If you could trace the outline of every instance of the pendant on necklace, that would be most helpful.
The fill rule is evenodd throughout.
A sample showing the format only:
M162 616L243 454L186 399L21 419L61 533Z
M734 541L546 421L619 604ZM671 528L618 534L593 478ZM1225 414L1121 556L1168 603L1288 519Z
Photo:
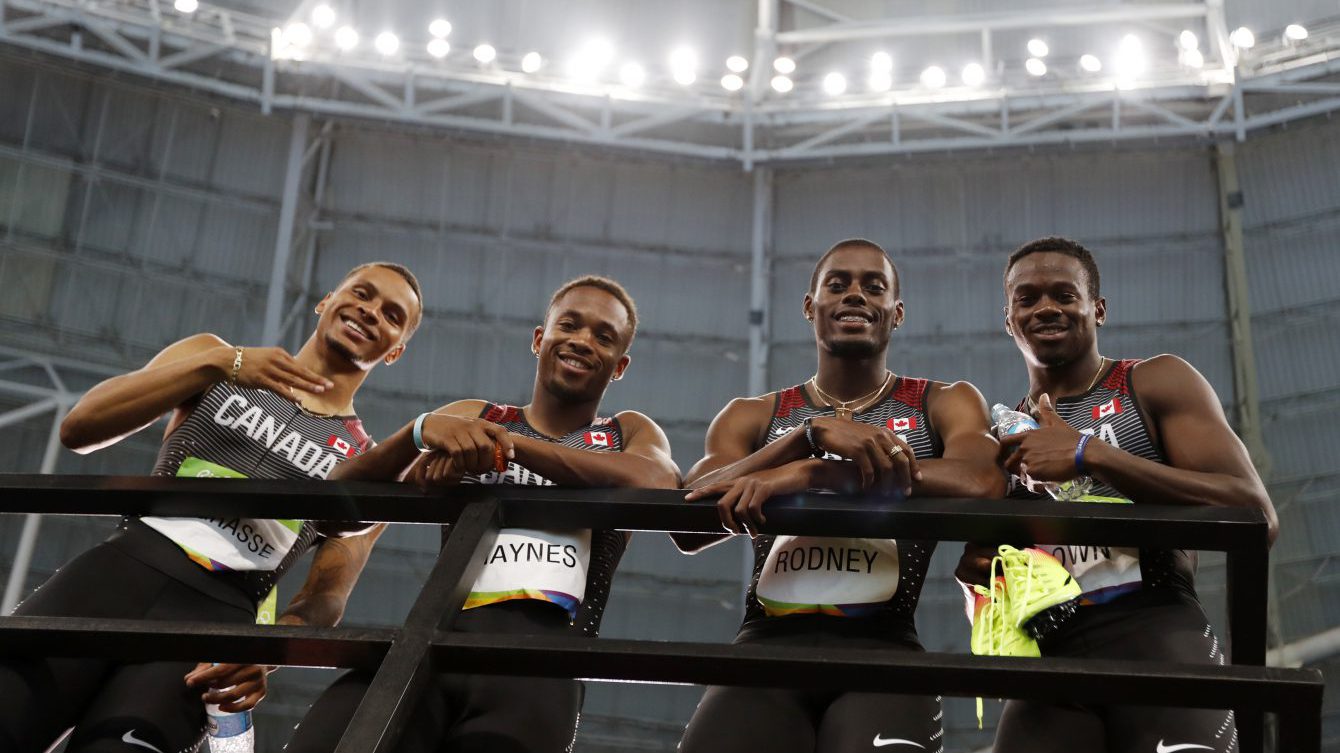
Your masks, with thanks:
M840 407L835 407L835 414L837 419L843 419L852 420L853 412L851 409Z

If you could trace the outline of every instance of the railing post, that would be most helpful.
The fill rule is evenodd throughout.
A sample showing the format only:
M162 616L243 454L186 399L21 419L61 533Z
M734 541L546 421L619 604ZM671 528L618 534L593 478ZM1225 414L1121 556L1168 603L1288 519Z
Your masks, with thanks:
M1226 552L1226 582L1229 640L1231 661L1236 664L1261 666L1265 664L1266 648L1269 562L1269 547L1268 534L1263 530L1256 546L1233 549ZM1260 753L1264 745L1265 721L1263 712L1238 709L1235 713L1240 742L1241 753ZM1281 735L1285 731L1281 717Z
M439 624L448 624L455 613L459 612L482 565L483 555L494 544L500 523L500 505L495 497L468 504L451 528L448 539L397 637L372 682L334 753L389 753L395 749L411 714L420 700L432 673L430 645Z

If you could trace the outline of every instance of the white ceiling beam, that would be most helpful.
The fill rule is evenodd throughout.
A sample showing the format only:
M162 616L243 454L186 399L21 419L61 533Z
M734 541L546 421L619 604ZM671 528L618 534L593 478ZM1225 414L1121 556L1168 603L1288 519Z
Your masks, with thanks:
M1062 26L1095 25L1140 21L1179 19L1204 17L1208 11L1203 3L1171 3L1142 5L1110 5L1022 9L981 13L865 20L834 24L822 27L779 32L776 39L779 44L798 44L849 41L864 39L970 33L976 34L983 30L1034 29Z

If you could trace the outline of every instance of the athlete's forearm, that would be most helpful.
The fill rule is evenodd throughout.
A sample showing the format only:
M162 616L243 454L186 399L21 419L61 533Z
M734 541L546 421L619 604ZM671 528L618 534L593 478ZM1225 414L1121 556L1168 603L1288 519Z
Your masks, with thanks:
M673 467L650 458L626 452L596 452L566 447L555 443L512 434L517 463L558 485L584 487L679 488L678 475Z
M1200 505L1263 509L1274 525L1271 505L1264 487L1254 478L1242 478L1231 474L1195 471L1175 467L1136 456L1100 441L1090 441L1086 447L1084 461L1091 475L1115 488L1137 503Z
M227 378L236 352L231 348L217 347L158 366L148 367L104 381L88 391L69 412L61 424L60 439L66 447L81 454L100 449L146 427L162 416L214 384Z
M918 461L922 476L921 480L912 482L913 496L986 498L999 499L1006 494L1008 480L997 465L961 459L933 458Z
M809 457L813 454L803 428L794 430L743 458L735 462L696 476L691 475L684 480L684 489L694 489L714 483L732 480L759 471L778 467L785 464Z
M385 529L385 524L380 524L366 534L340 539L327 539L318 546L306 581L276 621L280 624L328 627L337 625L341 620L349 598L366 563L373 545Z
M353 480L376 481L397 480L413 463L421 454L413 440L413 423L411 422L374 447L354 458L336 465L327 478L334 480Z

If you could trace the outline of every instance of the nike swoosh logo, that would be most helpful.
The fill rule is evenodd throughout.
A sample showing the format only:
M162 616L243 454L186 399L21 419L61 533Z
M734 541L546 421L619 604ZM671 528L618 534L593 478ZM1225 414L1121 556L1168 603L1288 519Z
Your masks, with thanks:
M910 740L890 738L891 739L883 739L877 734L873 742L874 747L883 747L891 745L910 745L924 749L923 745Z
M140 747L159 753L164 753L160 749L144 741L134 737L134 731L133 729L122 735L122 741L128 744Z
M1166 746L1161 739L1156 746L1156 753L1174 753L1178 751L1197 749L1206 750L1214 750L1212 747L1203 745L1193 744L1182 744Z

